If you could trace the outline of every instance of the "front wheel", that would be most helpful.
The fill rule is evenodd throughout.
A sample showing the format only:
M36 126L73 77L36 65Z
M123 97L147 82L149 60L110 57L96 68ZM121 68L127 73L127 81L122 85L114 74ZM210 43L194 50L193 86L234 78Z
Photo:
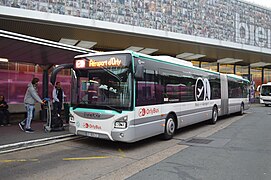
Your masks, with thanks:
M165 130L163 135L163 139L168 140L172 138L175 132L176 128L176 121L174 116L172 115L168 115L167 119L166 117Z
M212 118L210 120L210 124L216 124L218 117L218 110L216 106L214 106L212 112Z
M240 112L239 114L242 115L244 114L244 105L242 104L241 103Z

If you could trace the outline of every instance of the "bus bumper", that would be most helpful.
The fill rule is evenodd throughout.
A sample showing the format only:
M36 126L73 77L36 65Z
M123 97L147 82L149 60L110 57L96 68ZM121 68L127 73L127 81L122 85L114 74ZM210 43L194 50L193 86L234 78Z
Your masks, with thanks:
M99 133L95 132L91 132L82 130L77 130L75 125L70 124L69 128L69 132L73 134L78 135L86 136L96 138L109 140L113 140L106 134Z
M122 129L113 129L111 133L111 135L114 141L130 142L134 142L136 141L135 136L135 129L133 127L129 127L129 128L124 130Z

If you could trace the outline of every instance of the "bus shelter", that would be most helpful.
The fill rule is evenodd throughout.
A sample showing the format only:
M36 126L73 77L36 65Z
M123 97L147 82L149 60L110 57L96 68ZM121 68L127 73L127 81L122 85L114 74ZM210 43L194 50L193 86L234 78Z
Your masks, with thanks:
M43 81L42 88L42 98L48 97L48 93L49 75L48 70L53 66L58 64L71 63L75 55L82 54L86 54L94 51L76 46L73 46L56 42L24 35L7 31L0 30L0 56L2 61L14 62L29 63L37 64L41 67L43 71L42 76Z

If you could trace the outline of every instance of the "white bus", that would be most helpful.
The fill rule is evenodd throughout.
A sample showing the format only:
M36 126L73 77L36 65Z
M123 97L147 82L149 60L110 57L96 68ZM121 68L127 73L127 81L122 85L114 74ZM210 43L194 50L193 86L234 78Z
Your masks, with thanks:
M268 84L262 84L260 88L260 102L261 104L265 104L265 106L267 106L271 105L271 82L266 83Z
M219 115L220 116L238 112L243 115L245 109L249 109L249 81L239 76L233 75L226 75L195 67L189 62L167 56L151 56L131 51L117 51L76 56L72 70L72 90L69 125L70 132L74 134L117 141L128 142L133 142L153 136L162 134L165 139L169 139L173 137L176 129L203 121L209 120L211 124L215 124Z

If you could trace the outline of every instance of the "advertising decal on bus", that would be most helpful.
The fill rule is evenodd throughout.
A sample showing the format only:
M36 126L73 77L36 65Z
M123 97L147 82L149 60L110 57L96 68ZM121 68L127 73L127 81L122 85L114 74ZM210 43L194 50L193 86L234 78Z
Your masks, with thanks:
M210 100L211 98L211 90L209 80L207 78L201 79L203 78L198 78L196 82L195 89L195 93L196 101L201 101Z

